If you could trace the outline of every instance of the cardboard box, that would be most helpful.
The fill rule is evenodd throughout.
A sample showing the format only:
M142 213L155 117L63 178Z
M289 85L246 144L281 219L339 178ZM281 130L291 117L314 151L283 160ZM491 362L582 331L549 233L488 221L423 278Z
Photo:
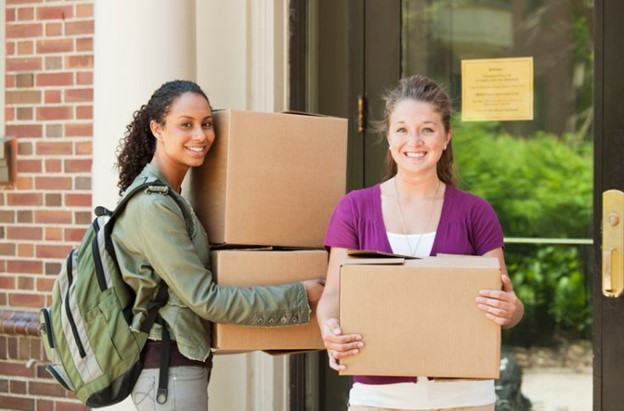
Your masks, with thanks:
M478 257L455 257L447 256L414 260L396 259L350 259L342 265L340 273L340 321L344 333L362 333L365 345L359 354L342 360L347 367L340 375L426 376L444 378L496 379L499 375L500 359L500 327L486 318L484 313L478 309L475 299L482 288L500 289L502 285L499 262L496 258Z
M225 110L213 112L216 137L203 166L192 170L190 174L190 200L209 237L211 244L258 245L322 248L327 224L338 201L346 191L347 119L296 114L252 112Z
M324 250L265 251L259 250L219 250L212 253L212 270L218 285L240 286L271 285L322 277L326 275L329 254ZM320 350L324 347L315 313L313 311L309 324L280 327L257 327L227 324L213 324L212 348L222 351L287 350L297 351L308 350Z

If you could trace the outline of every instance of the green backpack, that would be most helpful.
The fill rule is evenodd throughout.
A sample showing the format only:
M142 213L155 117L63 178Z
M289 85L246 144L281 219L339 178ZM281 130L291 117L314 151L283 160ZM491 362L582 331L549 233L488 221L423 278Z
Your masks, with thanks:
M135 332L130 329L133 305L135 297L133 290L124 282L118 264L111 236L117 218L123 211L128 201L136 194L142 191L170 195L177 200L166 185L156 179L146 180L124 196L112 212L101 206L95 209L96 218L86 232L78 248L70 252L54 284L51 305L40 310L42 340L48 360L47 371L66 389L73 392L86 406L99 407L115 404L125 399L131 392L143 368L142 352L154 322L162 322L157 311L167 302L168 296L167 286L163 281L150 306L148 318L140 332ZM159 402L165 403L169 352L169 338L167 327L163 327L163 348L159 386Z

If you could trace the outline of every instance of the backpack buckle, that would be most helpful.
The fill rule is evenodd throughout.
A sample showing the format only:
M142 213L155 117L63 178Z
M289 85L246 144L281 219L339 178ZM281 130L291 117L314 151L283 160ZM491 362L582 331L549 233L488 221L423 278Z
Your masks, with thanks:
M158 388L157 392L156 401L160 404L162 405L166 403L168 395L168 389L166 388Z

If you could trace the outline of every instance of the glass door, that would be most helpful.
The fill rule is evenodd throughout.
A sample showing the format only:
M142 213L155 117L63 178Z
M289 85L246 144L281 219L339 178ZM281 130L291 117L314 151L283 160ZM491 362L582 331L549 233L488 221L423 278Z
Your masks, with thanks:
M525 304L524 320L513 329L503 331L501 378L497 383L498 408L518 410L590 410L592 406L592 339L591 282L593 271L592 207L593 179L593 44L593 3L585 0L468 0L458 1L402 0L401 5L401 75L426 74L446 86L456 104L457 115L453 124L456 159L460 177L460 188L486 198L496 210L504 230L506 259L516 292ZM528 56L533 59L534 116L532 120L462 122L462 61L476 59L499 59Z

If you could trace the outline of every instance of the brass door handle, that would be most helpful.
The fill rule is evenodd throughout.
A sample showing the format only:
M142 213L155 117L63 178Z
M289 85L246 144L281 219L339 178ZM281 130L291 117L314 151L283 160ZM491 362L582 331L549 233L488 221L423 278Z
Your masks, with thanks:
M624 224L621 219L624 214L624 192L617 190L608 190L603 193L602 243L602 292L604 296L611 297L618 297L624 292Z

